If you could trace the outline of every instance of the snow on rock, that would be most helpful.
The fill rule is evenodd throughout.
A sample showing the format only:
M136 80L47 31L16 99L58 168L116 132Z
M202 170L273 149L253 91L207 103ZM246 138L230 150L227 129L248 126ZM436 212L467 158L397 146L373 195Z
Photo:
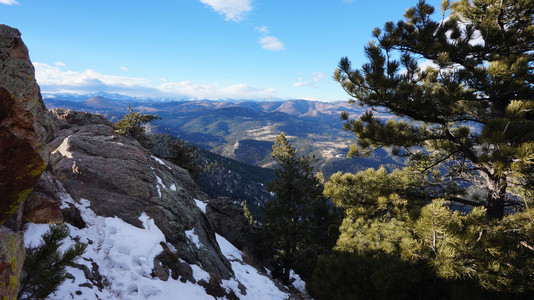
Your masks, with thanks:
M81 268L68 267L66 271L75 277L67 280L48 299L159 299L194 300L215 299L208 295L203 287L188 281L184 283L178 280L161 281L151 275L155 258L163 249L159 242L167 243L164 234L144 212L139 218L142 223L143 229L133 226L116 217L97 216L90 207L90 201L82 199L79 204L75 204L87 225L87 228L79 229L68 224L71 233L62 246L63 251L75 243L75 240L88 244L87 251L77 263L86 266L88 270L94 269L94 264L98 266L98 273L102 276L100 284L88 279ZM224 256L231 262L236 277L223 281L223 287L234 292L240 300L248 300L264 299L269 300L288 299L289 295L278 288L270 278L253 267L243 262L242 252L217 233L216 239ZM38 246L41 242L41 237L48 229L48 224L36 224L28 223L24 234L26 246ZM197 281L209 281L210 275L200 267L192 264L193 276ZM188 239L198 247L203 247L193 229L185 232ZM204 211L206 203L199 200L195 200ZM241 293L240 282L246 289L246 295ZM72 201L70 197L65 197L67 201Z
M66 239L62 248L64 250L74 243L75 238L88 245L86 252L78 262L92 270L92 261L98 265L98 271L105 280L102 291L91 287L95 284L86 279L84 273L81 269L70 267L66 271L73 275L75 279L67 279L56 292L49 296L50 299L181 299L214 299L207 295L203 287L189 282L183 283L177 280L162 281L151 276L153 265L154 257L163 250L159 242L166 241L163 233L146 214L142 214L139 218L145 228L138 228L127 223L116 217L113 218L98 216L89 208L89 201L83 200L77 205L88 228L81 229L68 225L71 232L70 239ZM25 232L25 244L36 246L41 243L41 235L48 230L48 224L33 224L29 223ZM209 277L205 271L201 270L198 266L192 265L194 275L200 279Z
M235 279L223 280L223 286L231 289L235 291L239 291L238 286L238 281L246 287L246 295L239 294L238 297L242 300L271 299L288 299L290 296L277 288L272 279L265 275L259 273L257 269L243 262L242 252L224 238L218 234L215 235L222 252L228 259L231 263L235 274Z
M298 274L296 274L292 269L290 272L291 281L292 279L293 281L292 285L303 294L307 294L306 285L306 283L302 280Z
M156 178L157 182L156 186L158 193L158 194L160 198L162 197L161 188L162 187L166 188L165 187L165 185L163 183L162 179L156 174L155 169L151 167L152 170L154 175Z
M159 158L158 158L154 156L150 156L159 163L168 168L168 169L172 169L172 168L165 164L165 162Z
M194 199L196 203L197 207L199 207L205 214L206 212L207 203L204 202L200 200L196 199Z
M199 249L203 248L203 246L199 239L198 235L195 234L194 229L192 229L188 231L185 231L186 236L188 239L190 241Z

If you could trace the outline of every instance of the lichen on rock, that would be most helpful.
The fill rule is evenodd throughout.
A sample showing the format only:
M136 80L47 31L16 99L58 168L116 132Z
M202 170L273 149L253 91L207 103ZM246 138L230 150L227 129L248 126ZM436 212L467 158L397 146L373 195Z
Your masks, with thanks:
M11 219L11 228L18 230L20 223L20 218L12 218L20 209L22 203L30 193L47 165L49 153L47 143L53 134L54 128L44 104L36 81L34 68L29 58L28 51L21 38L20 32L16 29L0 24L0 177L0 226L5 224L6 220ZM24 261L24 247L22 234L6 228L0 228L0 296L4 299L16 299L21 269Z
M0 24L0 141L0 195L3 199L0 203L0 225L17 211L20 204L26 197L34 186L47 164L49 152L46 145L53 133L53 127L41 97L40 91L35 79L35 72L28 55L28 51L21 39L20 32L16 29Z
M20 232L16 233L6 228L0 228L0 295L5 299L16 299L18 291L19 281L25 256L25 252L23 236Z

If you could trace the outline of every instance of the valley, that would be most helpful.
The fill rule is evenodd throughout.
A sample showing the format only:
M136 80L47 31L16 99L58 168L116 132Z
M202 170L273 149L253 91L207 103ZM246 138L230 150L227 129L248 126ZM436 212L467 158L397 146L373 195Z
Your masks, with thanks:
M271 149L276 136L283 132L302 155L314 155L318 160L318 168L327 177L336 172L355 172L370 167L378 167L383 164L389 168L400 163L388 157L388 152L380 151L367 158L347 158L347 153L351 143L355 141L355 136L344 130L340 115L344 110L353 116L363 113L364 109L342 101L334 102L325 102L302 100L274 101L214 101L210 100L188 101L174 101L130 98L115 94L99 93L95 95L49 95L43 98L47 108L65 108L102 114L114 123L128 112L128 102L134 111L146 114L156 114L162 118L147 126L147 132L153 134L168 134L188 142L194 146L243 163L266 168L272 168ZM389 118L387 114L378 114L383 118Z

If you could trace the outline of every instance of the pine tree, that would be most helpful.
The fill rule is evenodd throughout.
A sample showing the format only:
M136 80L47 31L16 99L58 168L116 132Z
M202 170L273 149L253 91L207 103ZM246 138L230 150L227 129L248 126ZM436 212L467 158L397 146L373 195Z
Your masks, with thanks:
M353 69L348 58L342 58L334 75L345 91L361 105L369 107L369 111L354 120L345 113L341 116L347 121L344 128L358 135L358 146L352 147L351 154L365 153L372 149L390 147L398 154L406 157L421 170L439 169L460 185L479 185L488 193L484 201L479 202L451 193L442 194L447 200L475 206L486 206L488 217L501 219L510 199L509 192L518 186L532 189L532 185L525 185L527 178L532 178L534 159L534 29L533 21L534 0L462 0L452 4L447 0L443 0L441 19L437 21L430 19L435 9L421 0L416 6L406 10L404 21L386 23L383 29L376 28L373 32L374 40L365 47L365 53L369 61L359 69ZM397 116L397 120L383 121L372 113L377 110L382 110ZM428 62L424 67L421 61Z
M79 243L77 243L63 252L59 250L64 239L68 236L70 232L67 226L62 224L51 224L48 231L42 237L42 244L34 248L30 248L26 250L26 258L23 267L20 289L18 296L19 299L45 299L49 294L53 293L66 278L65 268L74 262L74 260L84 253L87 245Z
M492 299L531 298L534 293L534 229L532 203L534 192L534 114L533 67L534 28L533 24L534 0L464 0L451 3L446 0L442 2L441 20L435 21L430 18L435 9L422 1L406 12L404 21L386 23L383 30L377 28L373 31L374 39L365 49L369 61L359 70L353 69L347 58L342 58L334 75L346 92L370 110L356 119L350 119L346 113L341 116L346 120L345 128L358 136L357 146L351 147L351 155L364 155L377 148L384 147L407 159L408 167L390 172L383 168L352 174L334 174L325 185L325 195L346 212L334 253L320 257L312 281L312 295L318 299L463 299ZM393 114L398 119L385 121L374 115L373 111L383 111ZM505 214L505 205L519 205L520 201L524 204L513 213ZM480 200L472 191L480 188L485 192ZM426 68L418 64L418 60L426 61ZM347 274L341 277L338 270Z
M289 284L291 269L295 270L304 276L311 275L315 261L318 255L331 247L327 238L331 215L326 200L322 195L323 185L317 177L313 166L314 158L307 156L301 157L297 155L297 151L288 141L284 133L275 139L272 156L279 163L276 172L276 179L268 184L268 189L276 195L264 208L264 215L262 228L263 238L269 244L270 252L274 257L274 274L282 279L285 284Z
M427 299L525 298L534 294L534 224L532 220L534 211L530 209L506 215L500 220L487 218L485 207L477 207L468 213L451 209L444 199L425 200L425 194L429 193L428 184L409 168L388 172L382 168L377 170L370 169L356 174L334 174L325 185L324 194L345 210L345 217L340 228L340 235L333 253L320 257L310 285L312 294L317 299L417 298ZM343 276L337 272L347 272ZM344 280L347 275L352 280ZM356 294L349 294L361 290Z
M153 145L151 141L145 134L145 130L144 125L152 122L161 118L156 115L144 114L139 113L135 113L128 103L129 113L123 116L115 125L117 133L123 135L132 137L138 140L141 145L148 149L152 150Z

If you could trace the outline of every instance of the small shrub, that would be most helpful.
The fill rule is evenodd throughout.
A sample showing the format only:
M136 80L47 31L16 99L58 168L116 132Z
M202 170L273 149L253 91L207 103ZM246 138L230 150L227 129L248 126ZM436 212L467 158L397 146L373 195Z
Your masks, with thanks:
M129 113L123 116L123 118L118 121L115 125L117 129L117 133L122 135L131 136L137 138L145 132L143 125L154 121L161 118L156 115L144 114L139 113L135 113L128 103L128 107L130 111Z
M63 240L71 233L65 224L50 224L49 229L42 237L42 244L37 247L31 247L26 250L26 258L23 267L20 289L17 299L43 299L55 291L66 278L65 268L70 265L81 255L85 252L87 244L77 243L64 252L59 251Z
M153 150L153 145L150 139L145 134L145 129L142 125L152 122L161 118L155 115L135 113L128 103L128 107L131 113L124 115L122 119L115 123L116 132L121 135L130 136L136 139L142 146L151 151Z

